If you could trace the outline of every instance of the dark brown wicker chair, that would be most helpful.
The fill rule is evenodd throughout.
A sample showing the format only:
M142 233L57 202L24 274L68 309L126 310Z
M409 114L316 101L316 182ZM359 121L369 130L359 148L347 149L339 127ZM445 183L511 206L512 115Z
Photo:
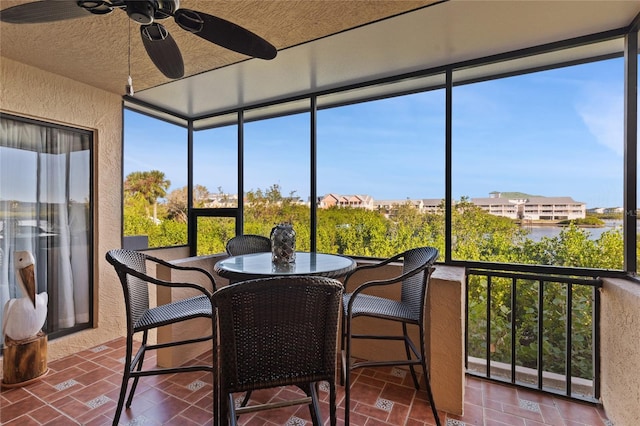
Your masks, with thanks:
M214 405L214 413L218 411L215 402L218 398L218 391L216 371L213 365L192 365L170 368L156 368L142 370L145 353L150 350L211 340L215 354L216 330L215 317L210 298L216 287L214 279L209 272L198 268L178 266L133 250L110 250L106 255L107 261L114 266L123 288L127 321L126 351L124 371L118 403L112 425L117 425L121 415L128 386L129 380L133 381L126 404L126 408L130 407L140 377L152 375L197 371L208 371L213 373ZM198 317L204 317L212 319L212 334L204 337L151 345L147 344L148 330ZM210 291L199 284L163 281L147 275L146 270L147 262L163 265L173 269L203 273L211 283ZM192 288L203 294L156 307L149 307L149 285ZM142 331L142 341L139 349L133 358L133 335Z
M364 282L352 292L343 294L342 348L342 372L341 381L345 386L345 425L349 425L350 387L350 372L354 369L363 367L394 366L408 365L416 388L420 389L414 366L421 365L423 370L427 393L434 417L438 426L440 422L431 389L425 354L424 327L424 309L432 267L439 254L437 249L430 247L422 247L409 250L376 264L360 266L345 277L345 289L350 279L359 272L364 270L369 271L396 262L402 261L402 274L394 278ZM403 341L406 352L406 359L398 360L366 361L354 362L351 358L351 339L377 339ZM352 334L352 320L357 317L370 317L402 323L403 335L376 335ZM401 300L392 300L368 294L364 291L377 286L401 285ZM407 325L414 325L418 327L420 340L418 349L407 333Z
M336 388L335 379L337 334L342 284L338 281L330 278L313 276L288 276L256 279L230 285L217 291L212 299L219 318L220 348L219 357L221 422L227 418L231 424L237 424L237 417L245 413L295 405L308 404L314 425L322 425L316 387L320 381L326 381L329 385L330 425L336 425ZM306 393L306 397L266 404L251 404L250 391L287 385L297 386ZM236 407L233 393L246 392L244 400Z
M231 256L254 253L267 252L271 252L271 242L269 238L260 235L244 234L231 238L226 245L226 251Z

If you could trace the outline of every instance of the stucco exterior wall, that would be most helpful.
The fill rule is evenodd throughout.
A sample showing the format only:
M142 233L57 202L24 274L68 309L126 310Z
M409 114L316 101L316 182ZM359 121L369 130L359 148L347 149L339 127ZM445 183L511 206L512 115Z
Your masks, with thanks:
M640 425L640 284L622 279L605 279L601 295L601 318L600 322L601 344L601 398L608 418L614 425Z
M0 56L0 111L12 114L94 131L94 278L95 328L50 341L48 345L48 357L49 361L101 344L124 334L126 324L124 314L121 289L113 268L105 261L104 254L108 249L120 247L121 223L121 185L122 109L120 96L79 83Z

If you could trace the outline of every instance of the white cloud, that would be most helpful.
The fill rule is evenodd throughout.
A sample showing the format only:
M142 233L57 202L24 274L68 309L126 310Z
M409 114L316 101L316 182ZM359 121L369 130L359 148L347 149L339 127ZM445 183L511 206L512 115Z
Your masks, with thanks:
M576 109L585 124L598 143L610 149L620 156L624 154L623 137L623 117L624 111L622 94L617 93L613 90L609 91L602 87L595 88L590 86L584 93L584 99L577 105Z

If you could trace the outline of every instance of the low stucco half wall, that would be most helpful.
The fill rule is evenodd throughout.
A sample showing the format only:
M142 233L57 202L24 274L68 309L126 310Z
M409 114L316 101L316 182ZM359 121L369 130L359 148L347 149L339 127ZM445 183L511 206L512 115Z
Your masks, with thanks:
M629 280L619 279L604 279L601 295L601 318L600 323L601 345L601 399L608 418L616 425L640 425L640 284Z
M201 337L211 333L211 321L203 318L197 318L175 325L158 328L157 337L158 342L163 342ZM192 360L200 354L212 349L211 342L202 342L183 346L168 348L158 350L157 359L158 365L162 367L178 366ZM203 274L195 272L173 270L159 264L156 273L158 278L162 280L188 282L199 284L211 291L213 290L209 281ZM181 266L197 267L206 270L214 276L217 289L229 282L214 273L214 266L217 261L226 257L226 254L193 257L172 261L172 263ZM158 287L157 292L157 304L160 305L199 294L203 294L190 289Z

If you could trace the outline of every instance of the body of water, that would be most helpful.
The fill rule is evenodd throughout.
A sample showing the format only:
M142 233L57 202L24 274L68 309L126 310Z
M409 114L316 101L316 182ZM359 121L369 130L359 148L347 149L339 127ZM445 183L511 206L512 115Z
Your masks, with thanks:
M558 236L564 227L558 226L545 226L525 225L524 228L530 231L528 238L534 241L538 242L544 237L548 237L550 238ZM604 232L614 229L622 230L623 223L622 220L605 220L605 226L597 228L582 228L590 233L590 238L594 240L598 239Z

